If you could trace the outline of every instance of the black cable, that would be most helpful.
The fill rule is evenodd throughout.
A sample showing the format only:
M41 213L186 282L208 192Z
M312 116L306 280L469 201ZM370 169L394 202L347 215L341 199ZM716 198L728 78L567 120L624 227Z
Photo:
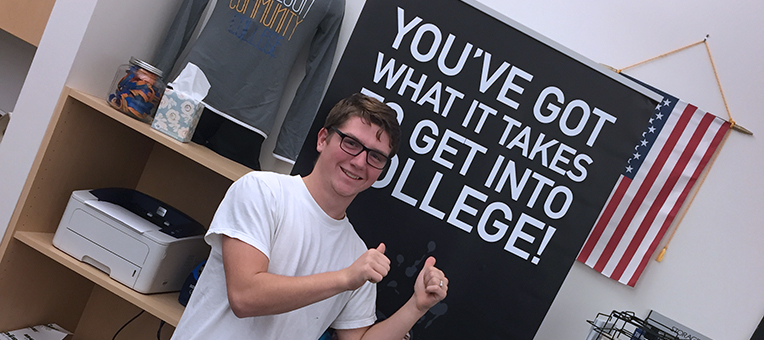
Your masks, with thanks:
M145 311L141 310L138 314L124 324L115 334L112 339L113 340L115 340L119 333L128 325L140 316Z
M160 320L159 329L158 327L157 334L157 340L161 340L161 332L162 328L166 322L164 320Z

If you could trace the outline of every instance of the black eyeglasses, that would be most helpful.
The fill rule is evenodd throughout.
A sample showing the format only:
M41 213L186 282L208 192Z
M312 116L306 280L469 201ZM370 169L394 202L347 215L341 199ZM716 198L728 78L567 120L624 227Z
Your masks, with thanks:
M340 146L343 151L353 156L358 156L361 152L366 151L366 162L372 167L381 170L385 168L389 160L388 156L377 150L371 149L365 146L355 138L348 135L342 132L335 127L331 127L330 129L336 132L341 137Z

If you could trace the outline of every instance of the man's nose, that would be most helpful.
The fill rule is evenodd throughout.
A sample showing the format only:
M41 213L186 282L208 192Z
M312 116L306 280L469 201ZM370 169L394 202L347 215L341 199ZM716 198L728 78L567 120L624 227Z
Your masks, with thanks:
M354 156L350 163L354 164L357 167L362 168L360 167L365 167L367 162L366 163L367 153L369 151L363 150L358 154L359 155Z

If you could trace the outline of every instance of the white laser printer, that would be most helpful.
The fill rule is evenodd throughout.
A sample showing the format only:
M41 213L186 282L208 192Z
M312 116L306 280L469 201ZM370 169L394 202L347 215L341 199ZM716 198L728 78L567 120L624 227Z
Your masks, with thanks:
M147 294L180 290L184 281L194 267L206 258L210 247L202 240L206 229L192 218L152 197L131 189L119 188L106 188L102 189L73 191L53 240L53 245L64 252L83 262L87 263L104 272L117 281L141 293Z

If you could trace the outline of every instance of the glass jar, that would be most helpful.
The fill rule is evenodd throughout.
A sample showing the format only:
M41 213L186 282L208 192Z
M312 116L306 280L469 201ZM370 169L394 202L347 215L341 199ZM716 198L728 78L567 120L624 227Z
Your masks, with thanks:
M117 71L107 99L111 106L127 115L147 123L152 121L157 108L166 86L162 79L163 72L155 67L135 57L131 57L128 64L120 65Z

